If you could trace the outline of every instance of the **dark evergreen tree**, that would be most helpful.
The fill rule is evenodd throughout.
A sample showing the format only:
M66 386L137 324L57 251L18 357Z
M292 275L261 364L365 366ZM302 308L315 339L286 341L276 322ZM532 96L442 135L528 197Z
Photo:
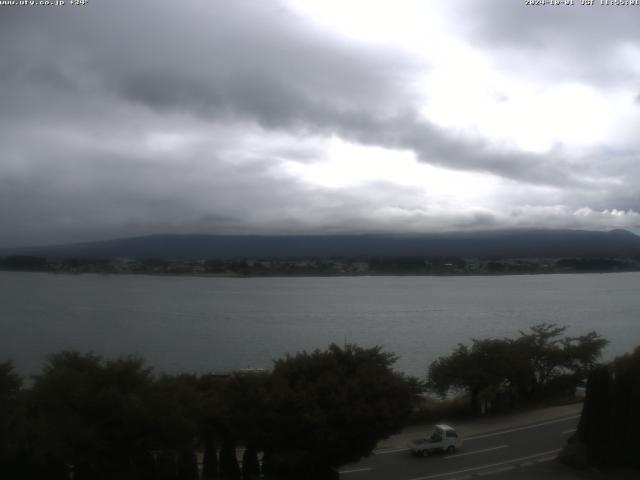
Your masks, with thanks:
M202 480L211 480L218 477L218 459L216 447L215 436L211 433L207 433L204 437L203 469L202 470Z
M177 476L178 480L198 480L198 467L196 453L190 449L184 449L179 453L177 461Z
M178 480L178 474L177 455L171 451L162 451L157 455L156 462L156 471L158 480Z
M637 453L640 449L640 439L638 435L640 427L640 346L633 354L620 357L613 363L614 373L614 378L611 399L611 410L614 415L614 422L612 444L614 451L617 455L616 465L635 467L640 467L640 457Z
M596 466L609 466L640 467L640 459L637 453L640 448L640 438L637 434L640 424L640 413L637 408L640 403L640 347L634 353L617 358L612 364L594 369L589 376L585 401L578 429L578 438L586 448L586 455L589 463Z
M260 473L260 466L258 458L258 453L255 447L247 446L243 454L242 463L242 476L244 480L250 480L258 478Z
M22 379L15 371L12 362L2 362L0 366L0 472L9 477L23 475L27 467L25 455L26 442L24 426L25 414L23 407Z
M587 385L587 392L578 429L579 438L587 445L587 455L591 463L598 465L605 464L610 452L610 446L612 429L611 424L611 410L610 399L612 378L608 367L601 366L596 368L590 373Z
M219 464L220 472L220 476L226 480L238 480L240 477L240 469L236 455L236 442L230 432L225 432L223 435L222 444L220 452L220 459Z

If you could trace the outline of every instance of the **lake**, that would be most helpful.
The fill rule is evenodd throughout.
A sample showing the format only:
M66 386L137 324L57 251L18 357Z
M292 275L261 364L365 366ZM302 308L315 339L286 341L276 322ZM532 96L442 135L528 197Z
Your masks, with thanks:
M21 373L37 372L48 354L70 348L111 356L138 353L160 371L224 371L241 368L270 368L272 360L297 351L326 347L330 343L355 343L362 346L380 345L399 356L396 368L412 375L424 375L430 361L449 352L459 343L475 338L517 336L518 331L545 321L569 326L568 334L574 336L595 330L611 342L604 353L607 359L640 345L640 273L557 275L422 277L219 278L203 277L25 273L0 272L0 360L12 359Z

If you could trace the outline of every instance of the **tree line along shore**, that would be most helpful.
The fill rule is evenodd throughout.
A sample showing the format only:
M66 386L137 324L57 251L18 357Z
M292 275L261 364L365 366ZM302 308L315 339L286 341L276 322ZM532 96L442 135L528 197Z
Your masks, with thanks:
M52 258L28 255L11 255L0 258L0 271L24 271L79 274L85 273L155 274L229 276L281 276L400 275L483 275L615 272L640 271L640 258L632 257L497 258L430 257L412 256L376 257L250 258L207 259L119 258Z

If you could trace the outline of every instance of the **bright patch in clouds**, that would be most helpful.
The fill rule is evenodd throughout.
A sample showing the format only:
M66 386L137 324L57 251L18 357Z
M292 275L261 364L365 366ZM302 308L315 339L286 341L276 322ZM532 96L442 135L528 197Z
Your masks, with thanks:
M392 150L376 147L368 147L347 142L337 137L333 137L328 140L324 154L324 158L312 163L300 163L292 161L287 165L291 173L312 184L335 189L352 187L376 181L387 181L404 185L414 185L416 180L415 174L422 166L417 163L413 152Z
M427 107L422 111L427 117L443 127L455 129L471 136L478 136L525 151L544 153L559 145L582 150L600 145L614 132L619 121L620 103L628 103L626 97L613 94L604 94L588 86L579 84L561 84L548 86L543 88L523 82L502 80L487 72L476 71L473 75L468 71L467 76L474 78L474 82L464 81L465 75L450 76L441 72L428 79L426 84L429 91ZM460 78L459 82L451 82L450 78ZM496 81L490 81L491 77L496 77Z
M444 202L451 206L471 206L475 204L486 204L492 197L493 193L501 183L498 178L490 175L463 172L436 167L416 161L414 152L393 150L376 147L369 147L351 143L334 137L329 140L326 150L326 157L322 160L310 163L288 162L287 167L292 174L299 177L312 184L328 188L341 189L372 184L388 183L403 187L409 187L428 197Z
M429 40L437 39L437 32L441 27L441 15L433 7L432 3L419 0L371 1L365 0L323 0L318 1L298 0L288 0L288 4L296 11L304 15L316 24L328 28L341 35L355 40L376 43L394 43L409 49L420 49L429 44Z
M473 137L483 137L493 142L532 152L546 152L558 145L582 149L600 146L620 121L620 108L629 103L628 93L597 89L587 84L555 79L545 83L506 71L495 64L490 55L463 39L456 27L456 19L439 8L436 2L410 1L379 2L332 0L313 2L292 0L291 4L295 9L309 16L311 20L359 41L392 43L421 59L424 68L415 83L425 102L419 109L425 118L439 125ZM625 44L618 54L627 60L637 56L638 50L632 45Z

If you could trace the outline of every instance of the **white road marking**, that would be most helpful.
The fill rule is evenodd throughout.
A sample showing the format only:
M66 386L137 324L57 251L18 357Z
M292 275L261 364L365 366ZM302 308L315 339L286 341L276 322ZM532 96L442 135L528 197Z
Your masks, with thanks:
M505 448L508 448L508 445L502 445L500 446L492 447L474 451L461 453L450 455L443 457L444 459L455 458L487 452Z
M576 432L576 429L569 429L571 430L566 430L561 432L562 435L570 434Z
M398 452L407 451L411 450L408 448L398 448L398 449L378 450L374 450L374 452L373 453L377 455L384 454L396 453Z
M508 466L504 466L493 469L480 472L476 475L481 476L493 475L504 472L512 470L516 468L514 465L506 465Z
M551 424L558 423L573 419L581 417L579 414L571 416L540 423L515 428L492 433L468 437L463 440L467 441L476 440L478 439L501 435L508 433L530 429Z
M358 473L359 472L371 471L373 469L371 468L359 468L361 469L344 470L337 472L340 474Z
M536 463L543 463L553 461L556 457L555 455L551 455L551 456L540 458L535 460Z
M553 454L557 453L562 449L556 449L527 456L496 463L474 467L456 471L442 473L428 476L413 478L409 480L427 480L474 471L489 469L491 468L514 463L534 458Z

